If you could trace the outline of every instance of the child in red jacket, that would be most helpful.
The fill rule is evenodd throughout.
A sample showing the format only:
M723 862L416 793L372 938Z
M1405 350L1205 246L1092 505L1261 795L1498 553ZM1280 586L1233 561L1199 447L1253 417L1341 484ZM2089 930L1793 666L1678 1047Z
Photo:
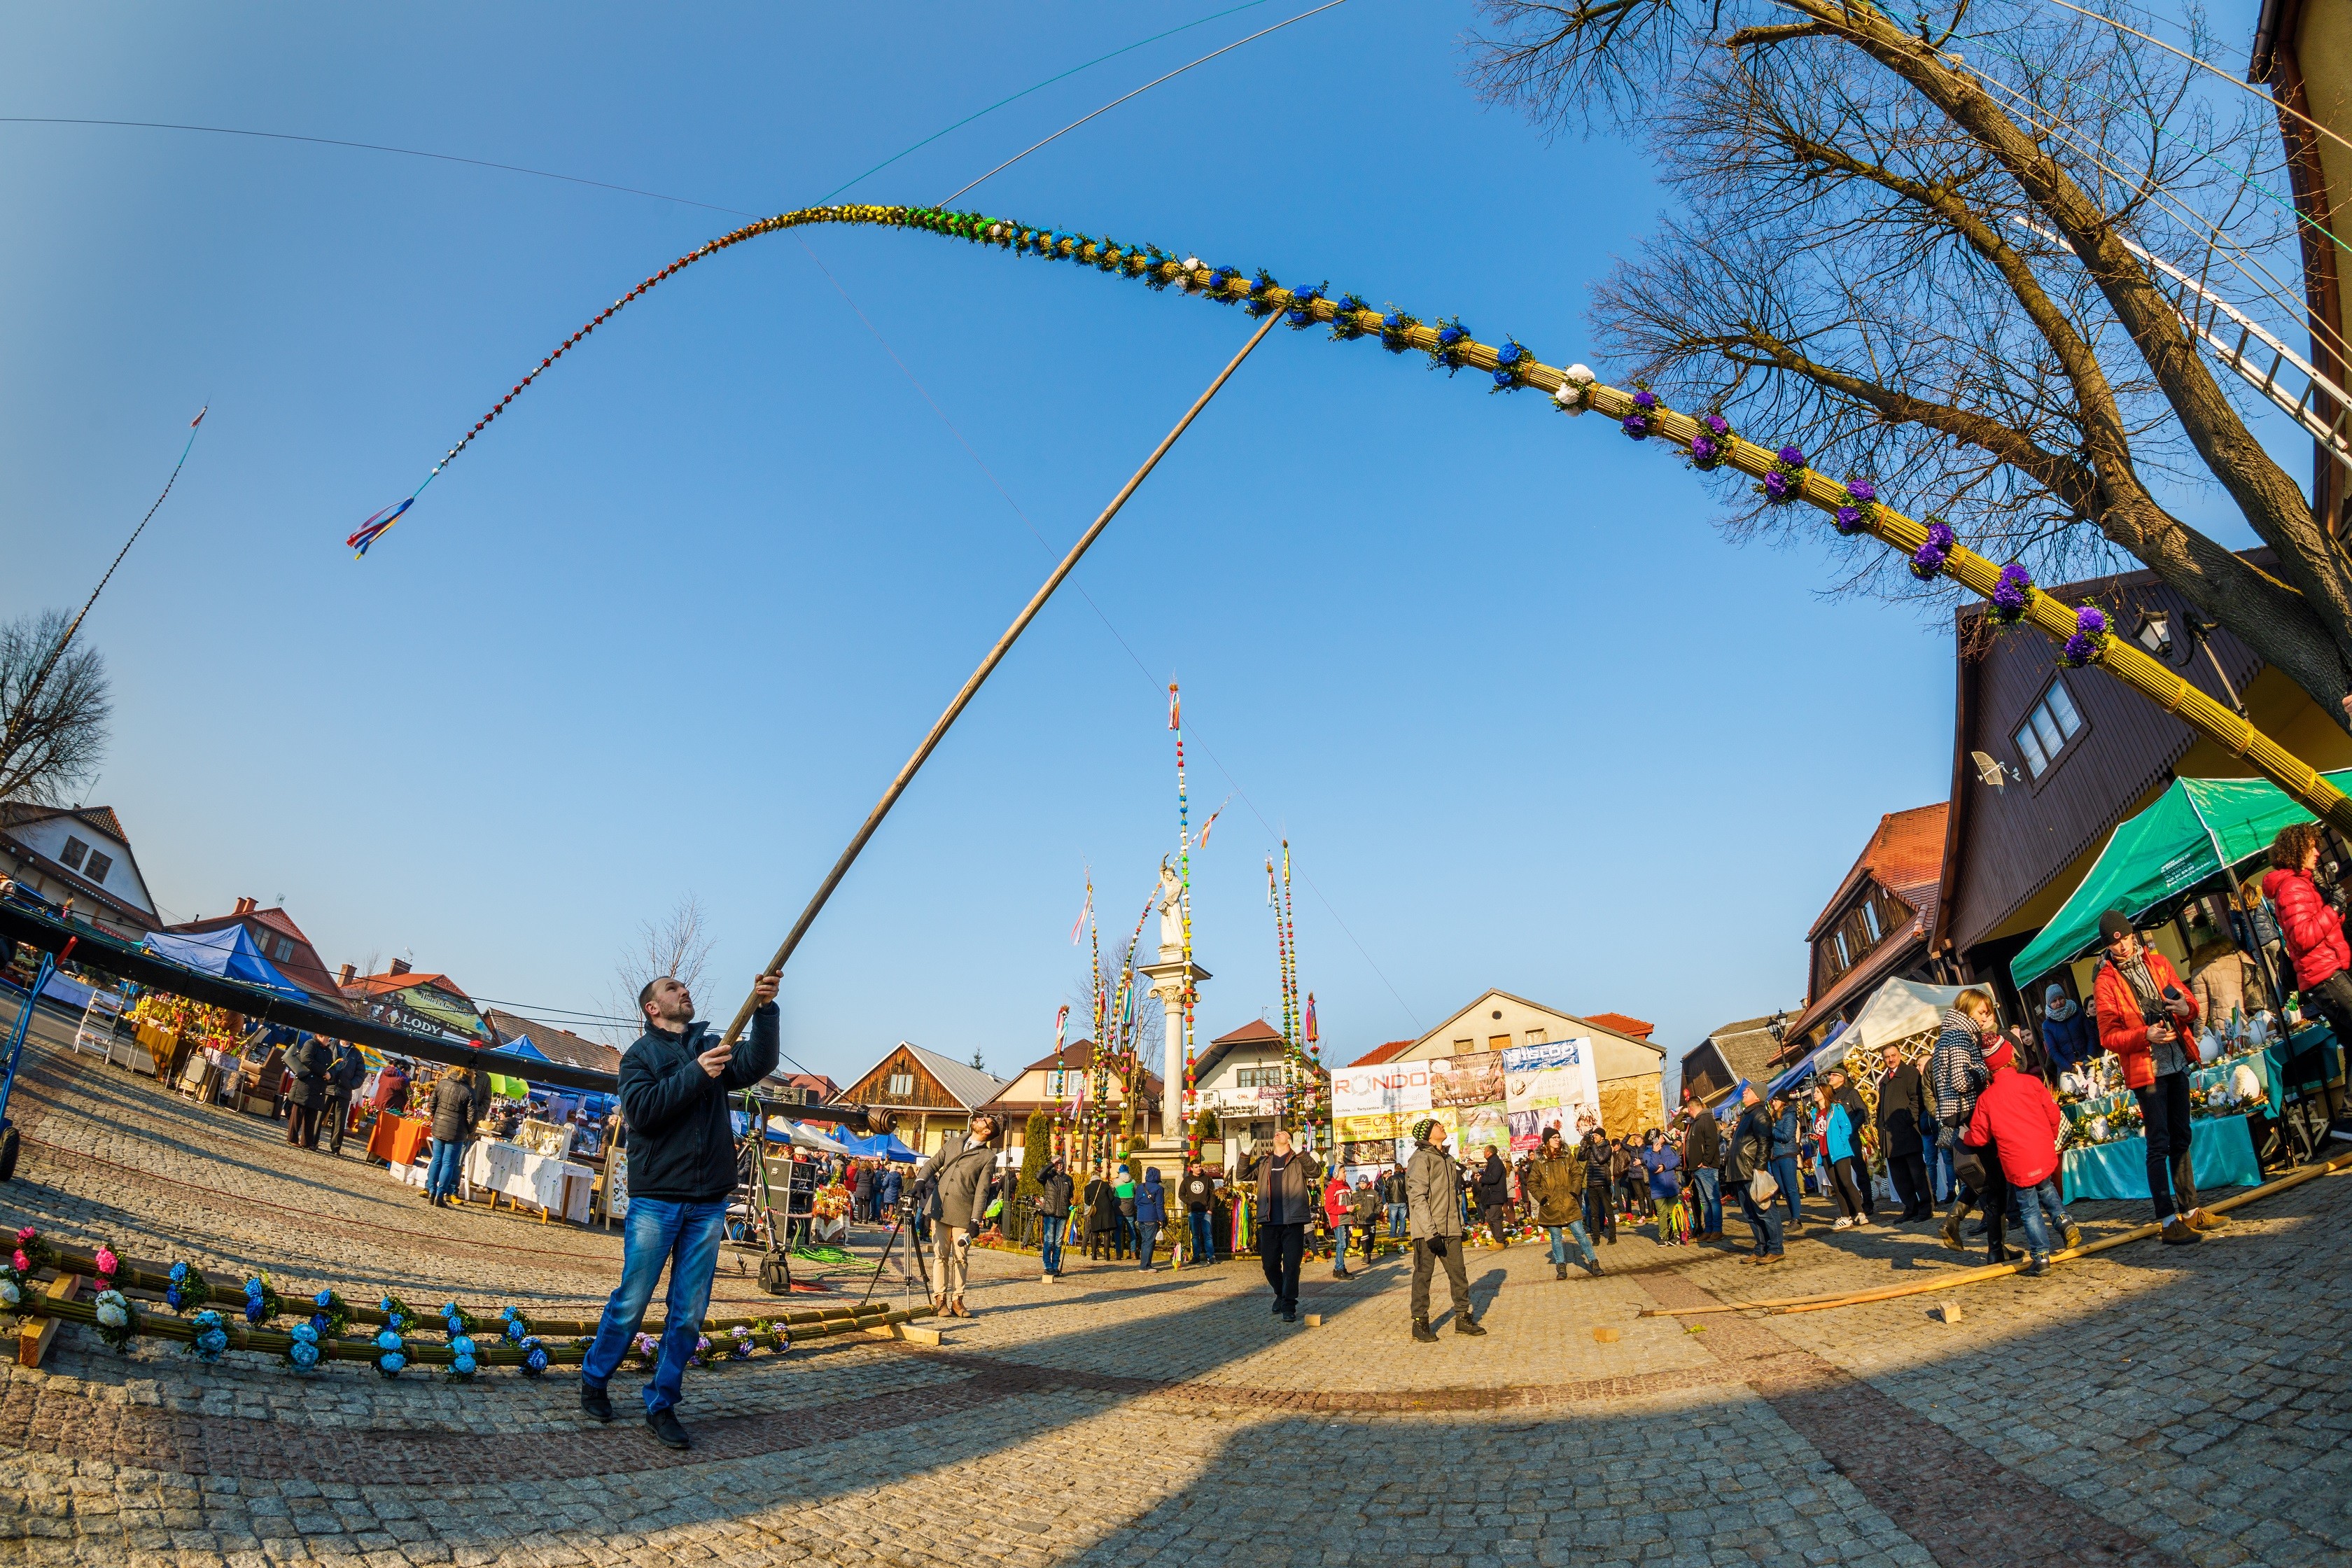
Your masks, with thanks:
M2017 1070L2013 1047L2006 1038L1997 1038L1984 1055L1990 1079L1977 1101L1965 1142L1974 1144L1994 1143L2002 1173L2016 1196L2027 1237L2030 1260L2023 1273L2031 1277L2044 1273L2051 1254L2053 1232L2069 1250L2081 1245L2081 1232L2063 1208L2057 1177L2062 1163L2056 1145L2063 1116L2041 1077Z

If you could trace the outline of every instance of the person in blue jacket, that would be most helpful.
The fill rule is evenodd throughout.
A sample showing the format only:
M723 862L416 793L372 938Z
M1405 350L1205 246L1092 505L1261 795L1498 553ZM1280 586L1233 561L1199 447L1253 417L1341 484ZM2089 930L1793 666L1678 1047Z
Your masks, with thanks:
M1136 1190L1136 1213L1134 1219L1138 1236L1138 1254L1141 1271L1153 1271L1153 1258L1157 1238L1167 1219L1165 1194L1160 1170L1155 1166L1147 1169L1143 1182Z
M1822 1120L1824 1184L1833 1195L1840 1212L1833 1227L1840 1230L1867 1225L1856 1170L1862 1152L1855 1126L1844 1101L1835 1096L1828 1083L1817 1085L1816 1097Z
M2042 1042L2055 1072L2072 1071L2100 1051L2093 1021L2057 983L2047 986L2045 1013L2041 1026Z
M1769 1169L1780 1188L1788 1210L1790 1228L1803 1224L1799 1194L1800 1186L1798 1144L1801 1134L1798 1112L1786 1094L1776 1092L1769 1097L1769 1107L1771 1121Z

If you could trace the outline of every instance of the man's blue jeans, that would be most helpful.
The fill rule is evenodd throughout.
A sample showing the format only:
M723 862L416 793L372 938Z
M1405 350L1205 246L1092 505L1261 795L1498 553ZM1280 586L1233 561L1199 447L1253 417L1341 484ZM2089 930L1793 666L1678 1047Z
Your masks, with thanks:
M1557 1267L1569 1261L1569 1252L1562 1236L1572 1237L1583 1262L1597 1266L1598 1258L1580 1221L1572 1221L1566 1226L1546 1226L1550 1244L1550 1259Z
M1351 1225L1342 1224L1333 1227L1335 1270L1345 1271L1354 1228Z
M1801 1224L1802 1220L1800 1198L1799 1161L1793 1154L1771 1159L1769 1168L1780 1188L1780 1195L1785 1200L1790 1220Z
M1759 1257L1777 1257L1782 1254L1782 1238L1777 1205L1769 1202L1759 1205L1752 1196L1747 1183L1741 1181L1738 1185L1738 1197L1742 1212L1753 1233L1755 1241L1754 1253Z
M670 1268L665 1328L657 1369L644 1395L647 1415L677 1405L687 1363L696 1348L709 1302L726 1209L726 1201L677 1202L635 1197L627 1214L622 1282L608 1300L593 1343L583 1360L582 1379L590 1387L604 1389L638 1332L665 1263Z
M1405 1237L1409 1220L1409 1205L1402 1203L1391 1203L1387 1205L1388 1233L1391 1239L1401 1239Z
M1042 1215L1041 1269L1045 1275L1058 1274L1061 1269L1063 1241L1067 1225L1067 1215Z
M1717 1172L1710 1168L1698 1168L1690 1172L1693 1189L1696 1195L1696 1228L1703 1233L1720 1234L1723 1217Z
M1193 1210L1188 1215L1192 1244L1192 1261L1197 1262L1215 1263L1216 1258L1213 1236L1212 1216L1209 1210Z
M425 1180L425 1191L431 1198L456 1194L462 1169L462 1154L466 1145L463 1140L432 1140L432 1152Z

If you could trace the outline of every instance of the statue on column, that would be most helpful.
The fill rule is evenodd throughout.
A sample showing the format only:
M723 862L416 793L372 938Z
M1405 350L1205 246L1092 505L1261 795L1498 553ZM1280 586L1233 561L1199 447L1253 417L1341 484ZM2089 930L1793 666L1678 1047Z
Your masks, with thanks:
M1184 952L1183 916L1183 889L1181 878L1164 858L1160 869L1158 905L1160 916L1160 962L1170 963L1181 960Z

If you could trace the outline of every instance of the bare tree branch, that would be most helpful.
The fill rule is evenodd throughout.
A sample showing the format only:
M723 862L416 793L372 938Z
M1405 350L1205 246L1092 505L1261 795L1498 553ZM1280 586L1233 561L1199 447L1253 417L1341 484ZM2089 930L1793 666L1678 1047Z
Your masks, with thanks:
M106 753L111 709L110 689L101 655L83 642L67 650L26 704L37 676L64 638L71 621L66 611L51 610L21 616L0 626L0 730L12 737L0 751L0 798L48 805L79 804L81 791L96 780Z

